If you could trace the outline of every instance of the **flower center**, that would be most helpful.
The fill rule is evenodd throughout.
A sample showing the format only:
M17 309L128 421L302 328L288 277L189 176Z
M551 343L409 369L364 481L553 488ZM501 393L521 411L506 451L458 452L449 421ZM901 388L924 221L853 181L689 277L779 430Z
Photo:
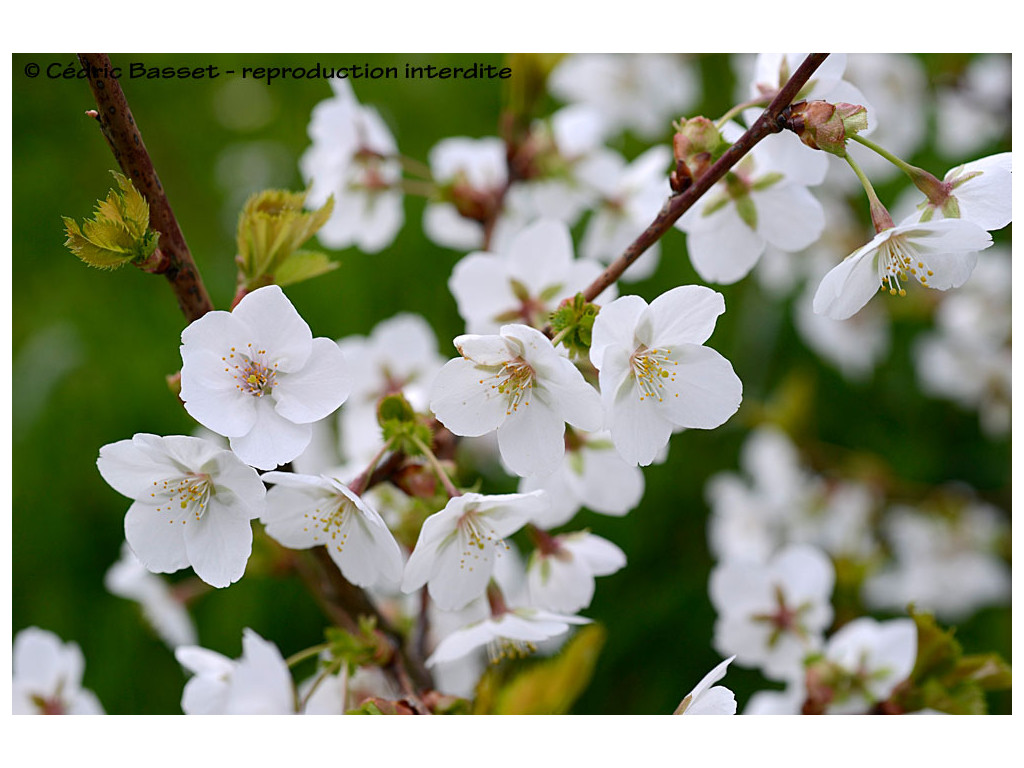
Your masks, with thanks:
M240 391L255 397L261 397L271 393L276 383L277 363L271 364L266 360L266 349L254 349L250 342L245 352L239 352L233 346L227 355L222 357L222 361L228 366L224 370L232 375L236 383L236 388Z
M881 286L880 290L887 291L892 295L906 296L906 291L899 282L908 280L908 274L927 287L929 277L934 275L915 248L904 243L901 237L895 236L882 244L879 250L878 269Z
M510 415L517 411L520 405L529 406L535 375L533 370L523 359L517 358L503 364L500 371L493 377L494 382L490 384L491 389L495 390L506 399L506 415ZM481 379L479 383L483 384L485 380Z
M339 552L343 551L349 533L344 529L347 518L353 512L351 502L341 494L337 494L325 499L322 505L310 513L303 514L309 521L309 525L304 527L305 532L309 530L310 525L319 531L314 533L313 540L318 543L323 543L327 546L332 546Z
M191 515L197 522L205 511L209 498L214 492L210 476L206 474L190 474L177 478L171 478L160 481L153 481L153 487L150 496L162 505L156 508L157 512L172 512L176 510L183 510L182 524L185 524Z
M665 385L666 381L670 383L675 382L675 373L673 369L678 363L670 359L671 349L665 348L647 348L642 346L631 356L630 363L635 381L640 392L640 401L651 398L661 402L666 389Z
M525 658L537 651L537 646L532 642L503 637L499 637L490 641L487 645L488 656L491 664L498 664L504 659Z
M462 548L459 563L460 569L473 570L475 561L484 560L489 560L487 549L488 544L493 545L499 555L502 548L506 550L510 549L509 545L488 525L486 519L471 510L463 514L459 520L457 526L458 537Z

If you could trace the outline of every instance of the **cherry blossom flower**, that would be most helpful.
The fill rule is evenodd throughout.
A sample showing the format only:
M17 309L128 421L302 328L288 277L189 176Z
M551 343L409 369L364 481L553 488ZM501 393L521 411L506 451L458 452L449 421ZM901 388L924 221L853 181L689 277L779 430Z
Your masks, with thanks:
M308 446L312 435L312 423L334 412L346 400L352 383L343 353L331 339L312 337L311 331L279 287L272 284L247 294L231 312L211 311L188 326L182 333L181 397L189 414L205 427L229 438L231 448L244 462L261 469L272 469L295 458Z
M585 531L550 536L534 551L527 568L529 604L535 607L563 613L575 613L589 606L595 590L595 577L613 574L626 565L626 557L620 548L608 540Z
M913 219L923 221L945 218L960 218L974 223L989 231L1000 230L1012 221L1011 168L1013 155L1009 152L1004 152L958 166L946 173L941 185L948 190L948 197L940 206L927 200L919 205L920 214Z
M827 711L831 714L861 714L867 712L871 706L888 698L896 687L911 675L917 656L917 630L913 619L901 619L879 622L869 617L860 617L844 625L830 637L823 650L825 663L834 667L832 674L839 678L832 686L835 697L829 702Z
M578 104L586 104L598 111L606 122L610 134L629 129L642 138L656 138L669 132L671 120L686 112L699 93L699 85L692 70L678 57L668 54L645 53L641 54L607 54L592 53L567 55L553 70L548 81L552 93L562 100Z
M835 576L831 561L819 549L806 545L789 545L764 564L742 561L726 561L713 568L709 582L709 595L718 615L714 630L714 647L720 654L734 654L739 664L760 667L767 677L785 681L798 674L805 656L821 647L824 631L832 620L833 612L830 602Z
M352 336L337 340L352 373L352 387L350 396L338 413L342 450L347 461L366 464L382 447L381 431L377 418L377 406L383 396L400 392L415 410L424 411L428 408L430 384L446 360L438 352L436 338L428 322L421 316L409 313L401 313L377 324L368 337Z
M940 510L914 508L901 505L888 511L882 522L883 534L893 553L895 559L867 578L862 591L865 602L872 608L902 610L909 602L947 621L957 622L967 618L984 606L1009 603L1011 593L1011 574L1009 565L997 554L1009 536L1009 527L1003 515L997 508L979 501L971 501L957 505L949 505Z
M594 324L590 360L599 370L600 387L612 440L623 459L632 464L649 465L667 443L674 427L710 429L723 424L739 407L743 387L729 362L716 351L703 346L713 331L718 315L725 311L722 295L702 286L679 286L658 297L650 305L638 296L624 296L602 308Z
M569 521L582 506L598 513L613 516L623 516L638 505L644 493L644 476L640 468L626 462L618 453L607 432L586 433L579 430L566 430L566 449L562 462L551 474L521 478L518 489L521 493L544 489L550 504L530 522L544 529L552 529Z
M319 477L274 471L264 474L261 479L274 485L267 494L265 511L260 517L269 535L285 547L303 549L322 544L348 581L358 586L397 586L401 579L404 565L399 547L381 516L358 495L337 479L324 475Z
M293 682L286 663L277 647L247 627L243 632L241 658L233 660L213 651L196 646L181 646L174 652L178 662L194 675L185 685L181 702L183 712L188 715L295 714L296 706Z
M602 413L600 396L585 380L573 363L560 355L541 332L525 325L511 324L501 327L499 335L465 335L455 338L455 345L462 356L446 363L434 380L430 398L430 407L440 421L454 434L471 437L483 435L496 430L501 457L512 471L522 476L552 473L564 454L564 423L587 430L600 428Z
M541 219L511 237L501 252L473 252L461 259L456 265L448 282L449 288L456 301L460 316L465 320L467 333L478 334L496 333L503 324L518 322L538 328L543 327L562 299L571 297L582 290L601 274L603 267L593 261L573 258L573 246L568 227L562 222L552 219ZM600 295L598 302L613 300L618 293L613 285Z
M769 244L787 253L802 250L817 240L825 229L825 217L823 207L807 188L823 181L828 165L823 153L808 153L798 140L760 143L674 224L687 234L687 249L694 268L705 281L729 284L738 281L753 269ZM731 123L723 129L723 136L730 141L736 140L743 131L738 125Z
M648 150L628 164L616 153L606 149L581 166L580 174L600 195L600 203L589 220L580 247L581 257L608 263L619 257L653 220L671 193L666 170L673 156L667 146L659 145ZM656 241L623 275L623 279L629 281L646 279L654 273L659 260L660 244Z
M727 688L713 685L725 676L728 665L736 658L732 655L712 669L683 700L673 714L684 715L734 715L738 707L733 692Z
M130 440L124 440L101 447L97 466L105 481L118 492L134 500L125 517L125 537L133 552L147 569L156 573L167 573L191 566L202 580L216 587L225 587L241 578L251 551L252 535L250 520L259 516L263 509L265 489L256 471L242 463L236 455L199 438L137 434Z
M846 319L858 312L881 288L894 295L905 295L901 281L916 280L927 287L943 290L963 285L970 276L977 261L977 252L992 245L991 236L978 225L963 219L942 219L926 222L901 224L881 231L868 243L849 255L823 278L814 297L813 307L815 312L836 319Z
M34 627L29 627L18 632L13 643L12 713L16 715L27 714L62 715L101 715L106 713L94 693L81 687L84 664L84 658L78 644L71 642L64 644L54 633Z
M536 649L536 644L564 635L572 625L586 624L592 621L584 617L564 615L525 607L511 609L453 632L440 642L425 663L429 667L461 658L485 646L493 663L505 658L527 655Z
M408 594L426 584L430 595L442 610L457 610L484 594L495 567L495 561L508 546L503 540L520 529L545 503L543 491L526 494L485 495L470 492L450 499L444 509L428 517L424 522L414 549L406 565L401 589Z
M445 190L440 200L429 202L424 211L423 228L428 238L436 244L460 250L467 250L482 247L484 240L483 217L489 214L499 194L506 184L508 175L505 143L496 137L477 139L462 137L451 137L441 141L430 150L428 159L433 179Z
M814 72L795 99L820 100L867 105L863 93L843 77L847 67L847 54L833 53L828 56ZM755 57L747 97L759 97L772 98L786 83L806 58L807 53L760 53Z
M310 186L306 205L313 209L321 208L333 194L335 203L331 217L319 231L318 237L323 244L336 248L344 248L354 244L365 252L376 253L391 243L403 223L401 167L394 138L376 110L359 104L347 80L331 79L334 96L315 106L308 131L313 142L300 159L301 173Z
M195 626L182 600L176 597L170 585L163 579L150 571L140 562L126 542L122 547L120 559L109 568L104 577L104 584L112 594L138 602L144 617L164 642L172 649L182 645L192 645L198 641Z

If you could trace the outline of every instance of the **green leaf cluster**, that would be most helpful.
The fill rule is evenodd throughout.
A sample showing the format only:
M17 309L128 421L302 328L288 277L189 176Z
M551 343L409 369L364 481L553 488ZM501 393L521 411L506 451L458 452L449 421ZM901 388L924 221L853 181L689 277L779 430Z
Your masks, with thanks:
M556 656L507 673L499 667L491 667L483 676L477 686L474 714L566 714L586 688L593 674L597 659L605 642L606 632L602 626L596 623L583 626Z
M348 665L350 675L360 667L373 665L378 666L387 663L392 652L389 642L376 630L376 621L373 617L359 616L359 631L355 633L336 627L328 627L325 631L325 637L329 646L329 653L333 660L341 660Z
M273 283L283 286L310 279L335 269L339 265L320 252L299 250L328 220L333 210L333 197L322 207L314 211L303 210L307 192L294 193L284 190L265 190L250 196L239 218L237 234L237 260L240 284L248 291Z
M891 701L904 711L910 712L928 708L952 714L987 714L984 692L1011 689L1011 667L996 653L965 655L959 642L954 638L955 628L942 629L930 614L916 612L911 608L910 613L917 627L918 643L917 659L909 680L894 693Z
M160 233L149 229L149 205L130 179L119 173L111 171L120 189L110 189L106 200L97 202L93 220L85 220L80 227L72 218L63 217L67 238L65 244L74 254L88 265L103 269L114 269L128 262L142 261L150 257L156 249Z
M585 300L583 293L578 293L570 300L565 302L552 313L550 320L555 339L568 349L573 358L587 358L592 341L592 329L600 307Z
M422 451L420 445L430 445L433 440L432 431L415 411L402 394L396 393L384 397L378 405L377 416L385 442L389 443L393 450L400 451L410 456L420 455Z

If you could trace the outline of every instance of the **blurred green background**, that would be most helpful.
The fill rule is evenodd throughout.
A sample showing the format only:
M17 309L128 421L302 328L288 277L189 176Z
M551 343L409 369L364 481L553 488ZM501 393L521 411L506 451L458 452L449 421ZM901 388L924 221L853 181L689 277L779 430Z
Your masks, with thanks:
M105 592L102 575L119 556L128 501L104 484L94 465L100 446L140 433L189 434L195 426L168 390L164 378L179 369L178 338L185 322L164 279L128 267L111 273L87 268L65 249L61 215L84 219L112 185L113 158L96 124L83 113L94 106L86 81L25 77L26 64L76 64L71 53L13 56L13 510L12 619L14 632L34 624L80 644L86 657L85 686L95 691L109 713L177 713L185 676L166 647L140 622L136 605ZM752 279L721 289L728 307L710 343L732 362L744 384L744 409L719 430L685 432L674 437L667 463L646 470L647 493L641 506L620 520L583 512L575 521L616 542L628 555L627 569L599 580L595 601L584 614L606 625L609 634L592 683L573 711L581 714L668 713L719 659L711 647L714 614L705 589L712 562L706 543L703 482L715 472L735 468L742 439L787 382L801 381L798 422L812 445L874 457L910 484L928 486L958 479L1007 512L1010 508L1010 440L988 440L980 433L976 414L919 394L909 353L910 341L925 326L915 318L894 322L892 351L868 383L852 385L805 347L794 329L788 305L766 297ZM124 79L123 86L149 151L216 306L227 308L235 289L234 234L237 213L249 193L267 187L302 188L296 161L308 144L306 130L312 106L332 93L326 81L278 81L271 85L225 77L196 81ZM326 276L287 290L316 336L363 334L400 310L421 313L432 322L444 354L463 326L445 284L460 254L431 244L421 233L422 200L406 197L406 224L392 246L373 256L351 249L335 254L343 266ZM357 97L380 111L405 155L425 160L430 147L444 136L495 136L501 101L500 81L399 81L353 81ZM202 596L193 607L201 644L236 658L245 626L276 642L286 656L322 640L323 617L297 580L258 575ZM112 55L115 65L144 60L147 66L308 66L312 64L502 64L501 55L136 55ZM1010 659L1009 606L981 611L956 634L968 652L996 651ZM626 289L650 300L671 285L698 281L686 258L683 234L671 231L655 278ZM697 112L717 117L729 107L735 81L727 55L697 58L706 96ZM724 683L736 692L742 710L750 693L764 687L757 673L732 666ZM962 55L924 57L933 84L954 77L968 59ZM941 175L947 165L925 152L914 159ZM615 146L632 157L642 147L628 138ZM1007 694L990 699L995 711L1009 711ZM1009 150L1009 135L989 151Z

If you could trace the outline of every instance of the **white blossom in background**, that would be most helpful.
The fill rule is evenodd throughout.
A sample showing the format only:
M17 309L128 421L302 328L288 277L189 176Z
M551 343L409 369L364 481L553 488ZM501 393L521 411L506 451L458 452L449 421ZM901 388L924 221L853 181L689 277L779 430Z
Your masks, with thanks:
M550 504L531 521L544 530L552 529L568 522L582 506L604 515L623 516L639 504L644 492L644 474L638 467L625 461L616 450L608 432L589 433L576 430L567 431L566 450L562 462L551 474L521 478L518 491L522 493L544 489Z
M900 224L877 233L871 241L852 253L825 275L818 288L813 301L814 312L843 321L858 312L881 288L893 295L905 295L902 281L909 283L914 278L923 286L943 291L963 285L969 278L977 262L978 252L992 245L992 237L977 224L961 219L941 219L925 222Z
M339 480L329 476L313 476L270 471L262 476L263 481L274 485L267 493L265 509L260 518L269 536L284 546L295 549L304 549L323 544L346 580L359 587L375 586L397 587L402 577L404 564L400 548L381 516L360 497Z
M945 296L935 311L935 329L918 337L913 348L916 372L923 392L931 396L952 400L964 408L978 411L983 430L989 437L998 438L1008 434L1011 426L1012 355L1011 332L1011 256L1006 248L997 245L980 259L971 280L958 291Z
M229 439L231 448L244 462L261 469L272 469L299 456L312 439L312 423L333 413L348 397L352 379L343 354L333 340L315 337L278 285L269 285L247 294L231 312L211 311L191 323L182 333L181 398L188 413L204 426Z
M94 693L81 687L84 664L84 657L78 645L72 642L64 643L54 633L35 627L29 627L18 632L14 639L12 654L13 671L12 684L12 715L101 715L106 713Z
M373 697L389 700L396 700L402 697L402 693L388 680L381 668L372 666L360 667L350 676L347 672L347 665L343 665L339 672L328 675L322 679L320 670L298 686L299 700L304 703L302 709L303 715L341 715L352 709L358 709L365 699Z
M181 702L183 712L187 715L232 715L249 714L280 715L296 713L295 692L290 672L278 648L247 627L242 636L242 656L235 661L218 653L198 646L182 646L175 650L176 660L194 676L185 685Z
M101 447L97 466L104 479L114 490L134 500L125 517L125 537L134 554L147 569L156 573L171 573L191 565L198 577L214 587L225 587L242 577L252 548L251 520L262 514L266 491L256 471L243 463L235 454L199 438L137 434L130 440L124 440Z
M352 336L337 340L352 373L352 387L350 396L338 413L342 451L347 461L366 464L384 445L377 417L377 406L384 396L400 392L416 411L427 410L429 390L434 377L446 361L438 352L436 337L428 322L421 316L409 313L401 313L377 324L368 337Z
M602 308L594 324L590 354L591 362L598 368L601 393L606 415L606 422L617 450L626 462L645 466L652 463L676 427L710 429L722 424L739 408L743 386L728 360L703 344L712 334L718 316L725 311L723 296L703 286L679 286L659 296L650 305L638 296L623 296Z
M314 106L308 133L313 142L300 159L300 170L309 187L306 205L312 209L321 208L333 195L335 204L331 216L318 233L319 241L332 248L343 248L354 245L366 253L376 253L391 244L404 221L401 163L397 156L397 145L389 129L374 108L359 104L348 80L330 79L334 96Z
M606 124L609 134L629 130L645 140L667 135L671 129L671 121L686 113L699 96L699 82L693 67L677 55L652 53L626 54L581 53L568 55L554 68L547 82L552 94L566 102L589 105L599 113Z
M541 219L511 237L499 252L473 252L462 258L454 267L448 286L456 301L459 313L466 323L466 332L472 334L492 334L508 323L520 323L542 329L552 313L563 299L569 298L582 291L602 273L603 266L587 259L574 259L572 239L568 227L562 222L552 219ZM617 295L617 289L612 285L598 297L597 302L612 301Z
M104 579L105 587L113 594L138 603L145 619L167 645L172 649L182 645L193 645L197 643L197 635L194 623L183 601L176 596L172 587L163 579L146 568L133 553L127 542L122 546L120 559L107 570Z
M810 152L797 140L777 142L765 141L759 144L728 172L724 178L677 220L674 226L687 234L687 249L694 268L704 281L731 284L745 277L755 266L768 245L790 252L802 250L816 241L825 229L824 208L807 187L822 183L827 169L827 159L821 154ZM726 140L735 141L742 133L740 126L730 122L721 132Z
M509 546L503 540L521 529L546 502L542 491L526 494L483 495L478 493L466 493L450 499L444 509L430 516L424 521L416 544L406 565L401 586L402 591L408 593L427 585L430 596L442 610L457 610L484 594L495 567L495 562Z
M586 259L595 259L606 265L622 255L625 250L652 222L671 193L667 170L672 160L672 153L668 146L658 145L648 150L628 164L621 156L611 150L603 150L581 166L580 174L599 195L598 203L588 222L580 248L580 255ZM623 273L622 280L631 281L646 279L654 273L659 261L660 243L656 242Z
M864 561L870 559L877 548L872 532L872 516L878 503L874 494L862 484L822 478L805 469L795 447L784 432L773 427L763 426L751 432L741 449L740 464L744 474L723 471L709 479L704 492L712 511L707 524L710 551L721 561L744 560L761 564L787 544L800 543L816 546L834 556Z
M1010 532L1008 523L999 509L975 500L955 510L933 510L898 506L888 511L882 523L883 534L893 554L893 559L877 573L868 577L861 592L865 601L871 608L903 611L908 603L914 603L918 609L932 612L943 621L957 622L967 618L983 607L1008 603L1011 595L1010 567L997 553L1006 545Z
M475 437L496 430L502 461L518 475L548 474L556 469L564 454L564 423L590 431L600 428L602 416L601 400L596 390L588 384L574 364L560 354L542 332L524 325L510 324L501 327L499 335L465 335L455 338L455 345L463 357L450 360L435 377L430 397L430 407L440 422L456 435Z
M734 660L736 656L731 656L723 661L711 670L683 700L673 714L684 715L734 715L738 707L733 692L723 686L715 686L725 675L729 664Z
M495 137L476 139L464 137L444 138L429 151L428 160L434 181L448 192L441 199L429 202L424 210L423 229L427 237L436 244L459 250L469 250L481 247L484 242L484 228L478 217L464 215L450 199L451 194L461 201L465 213L479 214L484 212L506 185L508 176L505 142Z
M864 714L874 705L887 699L898 684L907 679L913 670L917 656L917 630L914 621L908 618L879 622L869 617L861 617L848 622L830 637L823 650L824 661L838 669L841 682L833 688L837 696L828 704L827 713L832 714Z
M949 158L957 158L977 152L992 142L1004 137L1010 129L1011 109L1011 56L1002 53L980 55L972 58L955 84L936 88L936 145L940 152Z
M763 564L744 561L725 561L715 566L710 575L709 590L711 601L718 614L715 624L713 646L722 655L735 655L738 663L744 666L759 667L767 677L777 680L787 680L798 674L806 655L822 647L824 632L832 620L831 597L835 579L834 569L829 558L816 548L808 545L789 545Z
M806 698L806 690L802 670L800 674L788 682L786 688L782 690L767 690L755 692L748 700L743 710L742 715L799 715Z
M852 58L843 53L831 53L818 67L794 100L825 100L833 103L842 102L869 106L863 93L845 77L848 60ZM739 96L740 100L751 98L773 98L802 64L808 53L759 53L754 58L747 93ZM750 63L747 57L737 58L736 62L741 72L741 79Z
M595 589L595 577L613 574L626 565L626 557L620 548L608 540L585 531L555 535L534 551L527 567L529 604L538 608L569 614L585 609L590 605Z

